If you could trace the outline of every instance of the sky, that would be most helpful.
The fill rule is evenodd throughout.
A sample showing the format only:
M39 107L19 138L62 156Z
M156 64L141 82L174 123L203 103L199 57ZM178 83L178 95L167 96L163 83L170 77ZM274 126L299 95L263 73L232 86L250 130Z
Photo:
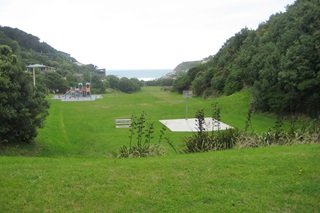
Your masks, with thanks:
M245 27L256 30L260 23L267 21L272 14L285 11L286 6L295 2L294 0L168 0L27 0L0 0L0 25L16 28L38 37L40 41L45 42L56 49L70 54L80 62L86 64L92 64L108 70L123 69L174 69L180 62L200 60L217 53L226 40L231 37Z

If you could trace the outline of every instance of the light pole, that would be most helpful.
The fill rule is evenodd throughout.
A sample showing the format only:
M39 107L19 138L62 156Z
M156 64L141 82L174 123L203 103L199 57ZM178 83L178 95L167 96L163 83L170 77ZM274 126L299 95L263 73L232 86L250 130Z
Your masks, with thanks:
M186 101L186 120L188 120L188 98L192 98L193 93L192 90L184 90L183 93L184 97L185 95Z

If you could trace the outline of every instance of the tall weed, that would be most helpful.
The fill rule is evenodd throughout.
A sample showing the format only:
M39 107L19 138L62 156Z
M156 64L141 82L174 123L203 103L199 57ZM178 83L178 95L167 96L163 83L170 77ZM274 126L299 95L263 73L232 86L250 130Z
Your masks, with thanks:
M216 133L212 129L211 132L205 127L205 118L203 109L198 110L195 115L196 118L197 132L188 137L184 138L184 143L185 147L182 151L182 153L191 153L202 152L217 151L221 150L230 149L235 145L239 133L237 129L228 129L223 131L219 131L220 129L220 106L219 108L216 102L212 106L212 117L213 125L218 128Z
M119 158L144 157L151 156L160 156L166 154L166 149L160 144L164 138L173 148L172 142L171 145L169 138L164 137L167 128L164 125L160 131L159 140L153 143L152 142L154 138L154 132L155 132L153 123L147 122L146 118L146 114L144 111L139 117L132 115L131 119L131 123L129 139L129 147L123 145L119 148L118 152L112 152L112 156Z

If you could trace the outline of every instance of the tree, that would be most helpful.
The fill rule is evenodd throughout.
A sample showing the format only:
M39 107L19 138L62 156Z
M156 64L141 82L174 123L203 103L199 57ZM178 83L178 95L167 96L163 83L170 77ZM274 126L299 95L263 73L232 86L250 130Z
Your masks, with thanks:
M205 79L203 73L198 73L198 74L192 82L192 89L194 94L198 96L201 96L204 91L206 88Z
M142 85L141 84L138 79L134 78L129 79L125 77L124 77L120 79L118 85L119 90L123 91L121 92L130 93L135 92L140 90Z
M37 136L37 128L43 127L43 123L48 113L49 104L45 99L44 94L34 89L31 76L23 71L20 60L13 54L11 48L7 46L0 46L0 100L1 98L0 107L0 143L9 142L30 142Z
M159 85L162 86L173 86L174 80L173 78L161 78L156 81L160 82Z
M47 72L44 77L44 82L46 86L50 91L55 90L53 91L58 91L62 93L67 89L66 81L56 72Z
M142 86L143 86L143 82L139 81L139 79L135 78L130 78L131 83L132 81L134 91L140 91Z
M94 73L91 80L92 86L92 93L104 94L105 92L106 86L99 77L95 74Z
M188 70L188 74L179 76L174 83L174 89L180 92L192 85L193 90L196 95L205 97L215 94L221 94L230 95L244 88L251 88L252 94L252 105L255 110L265 111L284 114L293 113L301 113L309 115L313 117L318 117L320 113L320 108L316 107L320 101L320 29L319 31L320 21L319 17L320 11L319 0L298 0L292 5L287 7L287 12L272 15L268 21L260 25L257 30L250 30L245 28L226 41L217 54L207 60L206 63L196 65Z
M178 92L182 94L183 90L188 90L190 86L191 81L190 80L189 76L187 74L183 73L179 75L176 79L173 86L174 91Z
M110 86L110 88L114 89L118 89L119 79L117 76L113 75L110 75L106 76L106 78Z
M122 77L119 81L118 88L123 92L128 93L132 92L133 88L133 85L131 81L129 81L131 80L125 77Z

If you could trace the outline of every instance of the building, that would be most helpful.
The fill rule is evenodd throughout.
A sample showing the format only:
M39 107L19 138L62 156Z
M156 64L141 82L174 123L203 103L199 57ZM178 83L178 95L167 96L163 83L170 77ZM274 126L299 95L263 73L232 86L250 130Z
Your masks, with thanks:
M78 79L79 79L83 78L83 74L79 73L74 73L74 76Z
M52 71L56 69L54 67L50 67L45 65L39 64L34 64L32 65L26 66L26 70L30 72L33 72L33 70L46 71L50 70Z
M104 68L100 69L96 69L95 72L100 78L102 78L106 76L106 69Z

